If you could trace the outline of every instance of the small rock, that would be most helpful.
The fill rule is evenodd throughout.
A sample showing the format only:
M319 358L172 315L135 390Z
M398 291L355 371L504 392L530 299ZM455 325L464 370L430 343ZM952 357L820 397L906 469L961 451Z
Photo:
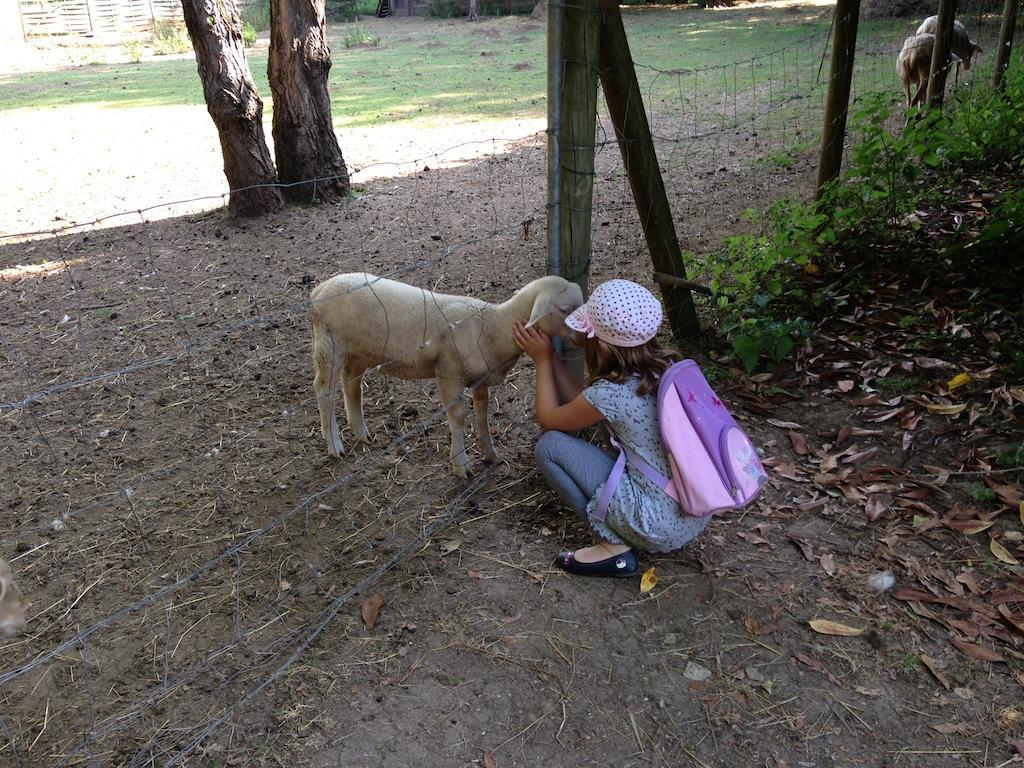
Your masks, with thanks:
M682 675L687 679L696 682L700 682L705 680L711 676L711 670L694 662L688 661Z
M893 587L895 583L895 577L889 570L872 574L867 581L868 586L873 590L880 593L887 591Z

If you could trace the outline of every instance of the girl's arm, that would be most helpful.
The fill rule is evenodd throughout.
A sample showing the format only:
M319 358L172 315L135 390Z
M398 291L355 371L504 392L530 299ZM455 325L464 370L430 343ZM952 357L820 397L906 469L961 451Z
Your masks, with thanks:
M545 430L576 431L596 424L603 420L603 415L578 393L569 403L560 404L556 379L556 366L548 335L536 327L526 328L520 321L514 325L514 334L517 344L534 360L536 368L536 415L538 424Z
M555 382L560 404L566 404L578 397L584 388L583 384L571 370L567 367L562 359L556 355L552 355L552 360Z

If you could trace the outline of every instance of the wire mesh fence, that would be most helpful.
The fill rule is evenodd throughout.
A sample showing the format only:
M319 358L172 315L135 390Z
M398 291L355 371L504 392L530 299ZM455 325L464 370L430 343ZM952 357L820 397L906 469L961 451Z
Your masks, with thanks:
M309 353L310 290L336 272L367 271L430 289L500 301L545 269L544 133L461 145L417 159L362 168L351 175L359 194L334 206L296 210L239 226L212 214L158 219L204 199L198 197L59 228L0 237L0 356L0 466L6 479L0 547L31 603L26 634L0 643L0 762L17 766L189 764L216 730L250 708L315 645L352 628L338 618L441 531L467 515L481 497L500 500L507 484L528 481L479 466L468 484L451 478L446 408L425 381L379 383L387 361L368 372L369 420L377 442L329 461L319 429ZM782 195L810 193L828 75L828 33L821 25L788 45L718 66L673 70L636 63L642 93L682 246L699 253L717 247L745 208L761 209ZM645 250L610 121L603 113L598 121L592 274L645 278ZM854 104L874 93L900 94L893 65L903 34L862 35L854 81ZM531 420L513 372L512 385L494 393L499 449ZM423 350L433 338L404 339L409 348ZM965 87L987 71L975 66ZM473 323L448 326L455 335Z

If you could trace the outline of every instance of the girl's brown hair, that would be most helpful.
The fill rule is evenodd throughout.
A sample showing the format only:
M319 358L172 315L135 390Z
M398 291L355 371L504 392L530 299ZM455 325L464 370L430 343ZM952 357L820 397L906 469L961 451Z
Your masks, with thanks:
M591 382L602 378L615 383L625 383L634 375L641 377L636 391L638 395L643 396L655 390L661 377L672 364L683 358L676 350L664 348L654 339L636 347L621 347L609 344L596 337L587 340L584 346L584 355Z

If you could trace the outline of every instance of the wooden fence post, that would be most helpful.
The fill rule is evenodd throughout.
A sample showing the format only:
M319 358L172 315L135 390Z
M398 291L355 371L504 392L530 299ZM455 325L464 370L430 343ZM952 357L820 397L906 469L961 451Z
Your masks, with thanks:
M854 61L859 15L860 0L838 0L835 12L831 66L826 101L822 139L816 184L816 197L820 197L823 187L839 176L842 162Z
M992 84L996 88L1001 87L1003 75L1008 65L1012 47L1014 31L1019 0L1005 0Z
M932 107L941 109L943 104L945 87L951 61L950 56L953 24L956 8L956 0L939 0L937 26L931 60L927 96L927 102Z
M598 79L598 50L601 20L597 0L575 0L562 6L562 90L560 124L561 134L560 225L561 275L569 281L577 283L586 297L589 291L596 128ZM579 375L583 372L582 349L567 347L564 355L568 367Z
M562 79L563 54L562 45L563 7L561 2L548 2L547 9L547 197L546 211L547 241L547 274L561 276L562 270L561 243L561 115L563 84Z
M684 283L686 276L678 241L625 32L617 0L600 0L602 13L601 40L599 58L601 80L607 104L654 267L657 272L678 280L659 280L671 329L678 338L697 336L700 330L692 295Z

